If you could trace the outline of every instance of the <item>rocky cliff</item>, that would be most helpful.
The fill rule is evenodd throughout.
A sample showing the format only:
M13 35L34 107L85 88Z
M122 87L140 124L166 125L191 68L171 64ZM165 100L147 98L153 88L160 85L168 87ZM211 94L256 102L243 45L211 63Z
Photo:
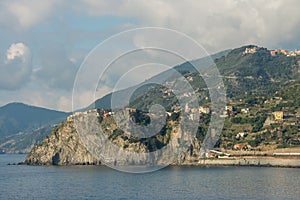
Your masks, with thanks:
M50 135L46 137L43 141L33 148L29 154L27 155L24 163L31 165L77 165L77 164L81 165L100 164L100 161L93 157L87 150L82 143L76 131L74 121L68 120L53 129Z
M164 165L174 161L177 165L193 159L199 153L200 149L199 143L195 138L190 148L184 148L185 152L178 154L178 157L174 156L174 150L178 149L178 139L181 139L181 132L175 124L174 126L174 121L168 121L167 127L162 130L160 134L146 139L140 139L131 136L127 133L118 129L112 117L105 117L101 122L104 133L100 135L94 125L99 118L92 117L95 113L90 112L87 114L79 113L69 116L66 121L53 129L50 135L46 137L43 141L33 148L26 158L24 164L33 165L96 165L101 164L101 161L109 165L118 165L122 166L131 165ZM82 126L89 130L85 135L79 134L78 131ZM165 151L160 151L161 148L168 144L170 148ZM94 141L91 143L101 144L102 146L91 144L87 145L86 141ZM99 155L103 156L97 158L92 155ZM174 141L170 142L170 138L176 138ZM110 139L104 142L104 138ZM95 135L93 132L96 130Z

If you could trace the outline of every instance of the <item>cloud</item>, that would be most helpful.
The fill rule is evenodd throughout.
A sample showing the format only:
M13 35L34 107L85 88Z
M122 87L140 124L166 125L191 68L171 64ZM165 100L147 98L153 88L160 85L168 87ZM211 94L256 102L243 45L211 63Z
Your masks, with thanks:
M5 98L10 100L17 99L53 108L63 108L70 97L74 79L79 65L90 48L111 35L127 29L136 27L153 26L163 27L177 30L190 36L203 46L210 54L225 49L237 47L247 44L256 44L271 48L300 48L300 42L298 38L300 34L300 14L298 10L300 6L300 0L276 0L263 2L259 0L246 1L242 0L205 0L201 1L195 0L178 1L168 0L155 0L151 1L143 0L45 0L41 1L37 0L1 0L0 5L0 43L4 46L0 47L0 92L10 90L14 95ZM115 71L104 76L103 89L98 95L103 96L108 90L125 69L121 70ZM184 44L177 39L165 37L158 41L166 45L179 46L184 50ZM147 39L151 34L136 37L136 46L148 46ZM103 21L103 16L111 16L112 20L121 18L123 22L112 23ZM144 57L132 58L133 64L138 63L142 64L147 61ZM90 80L86 80L86 87L90 87ZM90 102L81 99L82 105ZM41 87L30 87L28 85L38 85ZM45 91L51 91L51 94L45 95ZM23 41L23 43L13 43L16 41ZM31 54L35 56L31 62ZM72 26L77 23L80 26ZM24 43L30 45L30 49ZM107 49L106 53L112 53ZM32 65L34 65L34 69L32 73ZM4 97L0 98L3 103ZM18 93L22 89L22 94Z
M29 48L23 43L14 43L7 49L5 58L1 61L0 66L0 88L2 89L13 90L21 88L24 84L28 81L32 71L31 60L31 52Z
M35 0L28 1L24 0L3 0L2 5L5 10L9 12L10 16L11 17L7 19L13 20L12 19L18 24L14 24L26 29L43 21L48 19L51 15L58 4L59 0L47 0L43 1Z
M71 90L73 86L74 81L77 70L77 64L73 62L77 62L73 59L75 58L69 56L66 51L64 47L60 45L48 45L43 48L40 52L39 61L39 68L34 74L35 79L39 80L43 84L50 88L69 90Z
M298 11L300 4L299 0L275 0L262 3L260 0L247 1L241 0L225 0L221 2L217 0L202 1L194 0L181 1L163 0L155 0L151 1L143 0L112 0L108 1L104 0L46 0L42 1L36 0L29 1L23 0L5 0L1 3L0 14L1 18L0 23L8 25L7 21L11 22L10 26L19 26L24 29L28 29L33 26L44 23L50 19L58 21L63 20L65 13L80 15L101 16L115 16L134 19L138 26L158 26L170 28L183 32L193 37L200 43L210 52L215 52L220 50L239 46L245 44L253 43L271 47L286 46L295 43L299 45L297 38L299 34L300 13Z
M27 61L25 59L27 53L28 55L29 50L26 46L25 44L21 43L15 43L14 45L13 43L7 51L6 54L6 63L8 63L17 58L18 57L20 57L22 61L23 62Z
M257 0L250 1L238 0L225 0L221 2L217 0L202 1L194 0L183 1L161 0L148 1L146 0L118 1L80 0L81 4L76 4L84 11L92 15L115 15L125 17L131 17L136 19L139 25L144 26L158 26L170 28L183 32L193 37L200 43L210 52L215 52L220 50L239 46L245 44L253 43L270 47L284 46L293 42L300 45L297 39L299 33L300 13L297 11L300 6L300 2L296 0L280 0L264 2Z

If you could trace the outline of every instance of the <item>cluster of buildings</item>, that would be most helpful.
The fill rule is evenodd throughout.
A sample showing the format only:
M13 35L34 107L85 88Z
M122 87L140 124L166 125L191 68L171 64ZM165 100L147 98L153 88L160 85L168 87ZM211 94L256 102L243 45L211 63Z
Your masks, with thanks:
M67 121L73 121L74 118L75 120L75 118L83 115L87 113L88 112L75 112L74 114L70 115L67 117Z
M291 56L296 56L300 55L300 50L291 51L283 49L277 49L275 50L270 50L271 57L272 56L280 55ZM255 46L251 48L246 48L243 53L243 55L249 54L253 54L257 52L257 51L262 48L260 47Z
M243 51L243 55L247 54L251 54L256 53L259 48L260 47L255 47L257 46L250 48L246 48L244 52Z
M288 56L295 56L300 55L300 50L291 51L280 49L276 49L278 50L270 50L270 54L273 56L279 55L280 54Z
M73 121L76 117L80 117L86 115L90 113L96 113L97 116L99 116L99 112L98 114L97 109L93 109L91 110L80 112L75 112L74 114L70 115L67 117L67 121Z

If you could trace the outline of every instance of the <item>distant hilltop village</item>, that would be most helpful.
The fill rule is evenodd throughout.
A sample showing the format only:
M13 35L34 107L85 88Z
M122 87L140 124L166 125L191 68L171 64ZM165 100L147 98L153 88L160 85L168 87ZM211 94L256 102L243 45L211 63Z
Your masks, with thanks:
M282 49L277 49L275 50L270 50L270 52L271 56L282 55L291 56L295 56L300 55L300 50L290 51ZM248 54L252 54L257 52L260 49L262 49L262 47L259 47L255 46L251 48L246 48L244 52L243 53L244 55Z

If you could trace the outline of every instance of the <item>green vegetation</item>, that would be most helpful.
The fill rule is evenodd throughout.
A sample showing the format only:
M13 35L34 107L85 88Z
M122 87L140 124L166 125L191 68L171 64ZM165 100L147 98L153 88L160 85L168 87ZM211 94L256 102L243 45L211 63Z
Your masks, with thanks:
M299 122L300 108L300 64L300 56L289 57L280 54L272 57L266 48L257 48L257 52L245 54L244 52L246 48L252 48L255 46L246 46L234 50L216 59L215 62L219 70L223 77L229 103L233 110L227 110L227 115L221 137L215 147L221 147L227 149L233 149L234 145L240 143L247 145L247 148L254 148L258 149L282 147L290 147L300 145L300 127ZM160 104L171 114L167 119L167 123L163 129L156 135L150 138L140 138L125 136L124 132L117 130L113 130L110 134L109 138L114 141L120 138L129 142L123 148L127 148L133 143L141 142L151 151L161 148L167 144L170 139L172 131L177 131L182 112L175 112L175 110L181 110L178 98L186 98L184 92L178 97L164 85L148 84L149 85L138 88L130 101L130 107L138 110L129 114L134 122L142 126L147 126L151 121L148 115L149 109L153 104ZM188 62L174 68L188 80L199 99L199 105L210 106L210 101L207 86L202 78L189 62ZM210 121L210 113L206 114L202 113L200 118L199 125L196 137L200 144L204 140ZM284 116L282 120L275 119L273 111L282 111ZM180 84L181 80L169 78L166 82L170 85ZM100 122L107 123L107 119L101 119Z

